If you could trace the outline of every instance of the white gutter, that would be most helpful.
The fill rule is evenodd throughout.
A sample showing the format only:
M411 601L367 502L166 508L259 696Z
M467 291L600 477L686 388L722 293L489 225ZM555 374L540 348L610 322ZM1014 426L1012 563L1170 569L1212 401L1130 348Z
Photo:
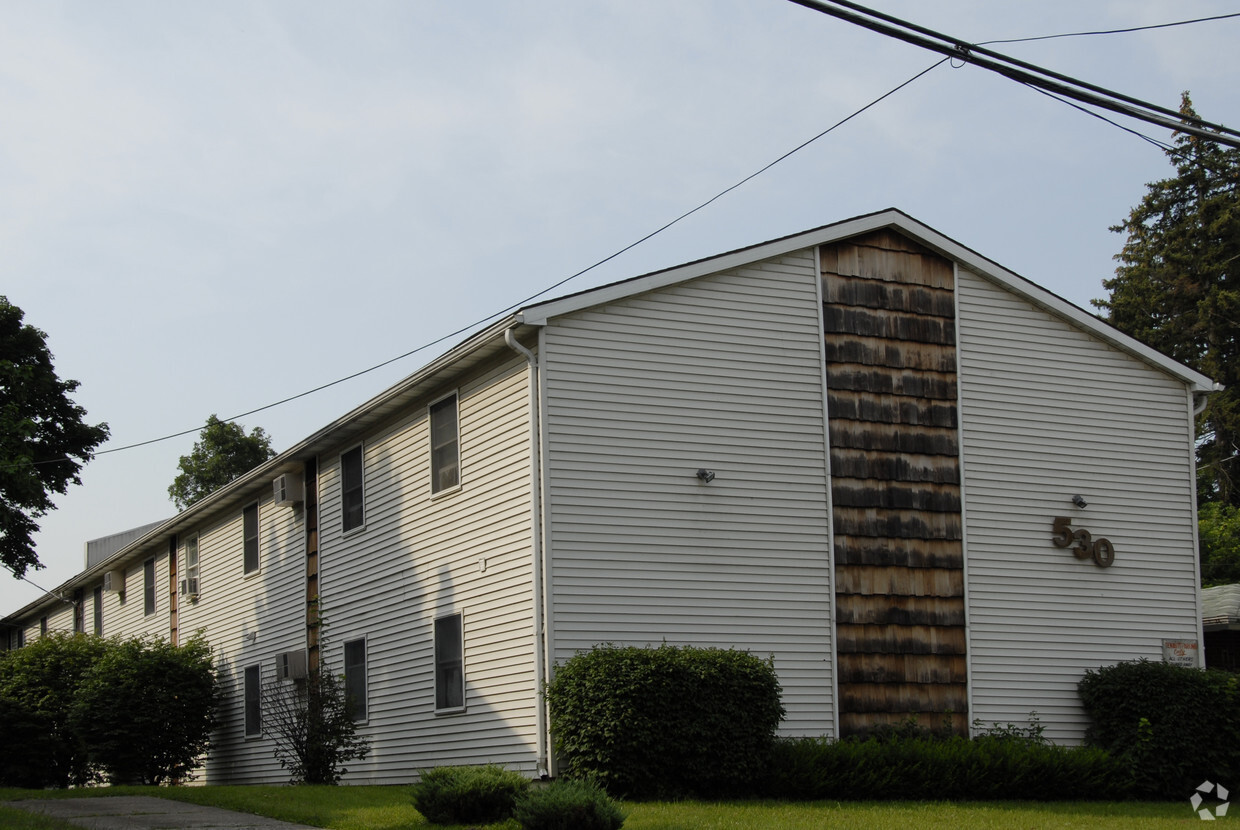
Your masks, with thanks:
M542 698L546 675L544 660L545 641L543 606L543 555L541 525L541 478L539 412L539 377L537 360L534 354L518 342L513 335L513 327L504 330L505 343L526 359L529 371L530 478L532 571L535 695L535 718L537 749L537 771L541 777L549 777L549 741L546 706Z

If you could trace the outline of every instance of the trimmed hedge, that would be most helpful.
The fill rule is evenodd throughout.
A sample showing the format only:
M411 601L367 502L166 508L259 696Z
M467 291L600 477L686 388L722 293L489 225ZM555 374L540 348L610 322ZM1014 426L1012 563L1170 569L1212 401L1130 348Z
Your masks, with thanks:
M479 766L440 767L422 771L420 781L412 787L412 805L429 821L436 824L492 823L505 820L511 816L518 798L525 793L529 785L528 780L519 773L495 765Z
M768 797L790 800L1012 800L1113 800L1128 797L1127 780L1123 766L1105 752L1096 748L1056 746L1018 737L991 735L970 739L956 736L945 738L929 736L833 741L821 737L777 740L765 789Z
M1240 685L1235 674L1223 671L1190 669L1141 659L1086 672L1077 689L1091 720L1086 743L1107 750L1125 767L1136 797L1180 799L1188 796L1202 780L1234 782L1240 772Z
M556 747L565 778L595 780L613 794L634 798L733 797L751 792L767 765L775 731L784 713L773 659L765 660L737 650L667 646L639 648L604 645L573 657L559 667L546 689Z
M514 817L523 830L620 830L626 818L618 805L608 797L604 790L591 782L557 780L545 786L532 786L517 802Z

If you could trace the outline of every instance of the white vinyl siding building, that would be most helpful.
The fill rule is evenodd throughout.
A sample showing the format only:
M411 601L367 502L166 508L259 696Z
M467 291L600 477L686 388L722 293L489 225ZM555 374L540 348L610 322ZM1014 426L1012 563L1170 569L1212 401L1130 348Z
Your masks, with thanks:
M959 269L961 413L968 536L968 596L973 716L985 722L1024 722L1035 707L1053 741L1079 741L1086 724L1075 686L1085 670L1126 659L1162 659L1161 639L1201 640L1195 526L1192 398L1183 382L1104 342L970 271ZM1115 545L1115 563L1106 569L1051 544L1051 517L1062 517ZM1070 500L1081 495L1088 506L1078 509Z
M525 308L486 327L399 383L165 522L94 541L85 571L57 591L87 598L111 571L126 573L126 591L102 593L106 635L204 636L214 649L226 697L203 773L209 783L283 783L270 736L246 725L245 674L276 684L279 666L306 664L347 676L370 755L350 765L346 783L408 784L422 768L496 762L532 776L555 772L541 686L560 662L600 643L735 647L775 661L787 714L782 734L842 736L916 715L925 723L1024 722L1035 710L1054 741L1078 742L1086 725L1074 688L1085 670L1137 657L1159 658L1162 639L1201 640L1194 497L1193 413L1212 383L899 211L887 210ZM48 596L5 618L9 642L73 628L73 607ZM1057 518L1114 544L1115 561L1106 569L1051 541ZM156 612L143 614L143 561L155 565ZM198 591L182 591L189 539L197 539ZM244 512L255 504L258 530L247 568Z
M550 319L543 339L549 493L548 536L554 660L561 661L602 642L639 645L667 643L743 649L775 658L788 715L783 727L787 734L819 734L832 730L830 534L818 278L811 250ZM716 473L710 484L697 478L699 468Z

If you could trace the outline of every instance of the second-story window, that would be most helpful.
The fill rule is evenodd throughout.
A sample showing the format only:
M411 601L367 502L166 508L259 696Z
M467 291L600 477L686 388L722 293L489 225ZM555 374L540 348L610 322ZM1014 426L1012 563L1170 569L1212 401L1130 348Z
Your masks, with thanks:
M342 530L346 532L362 526L364 522L364 476L363 449L360 445L341 454Z
M153 558L145 561L143 567L144 579L143 583L144 597L144 615L150 615L155 613L156 609L156 590L155 561Z
M436 493L456 487L460 483L458 397L454 394L431 405L429 409L430 421L431 456L431 485L432 493Z
M198 536L191 536L186 540L185 549L185 583L183 592L191 596L196 596L199 590L199 559Z
M247 506L243 511L243 532L244 544L243 565L244 573L248 574L255 571L259 568L259 527L258 504Z

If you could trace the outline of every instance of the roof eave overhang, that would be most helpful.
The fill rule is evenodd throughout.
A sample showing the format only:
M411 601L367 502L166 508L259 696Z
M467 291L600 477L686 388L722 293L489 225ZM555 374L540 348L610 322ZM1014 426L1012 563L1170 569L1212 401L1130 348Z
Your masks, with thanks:
M1206 376L1143 344L1081 308L1026 279L896 209L888 209L789 236L524 308L516 317L528 325L544 326L553 318L605 303L811 247L836 242L886 228L893 228L983 277L1007 289L1049 312L1093 334L1105 342L1183 381L1195 393L1218 392L1222 387Z
M402 409L450 378L464 373L493 356L509 349L503 339L504 331L522 323L515 315L508 315L471 336L404 379L270 460L216 491L140 537L96 565L87 569L3 619L3 623L26 618L43 609L68 601L60 598L132 559L151 555L153 546L171 536L204 526L220 515L269 492L271 479L282 473L299 469L309 460L328 450L360 439L373 427L391 419Z

